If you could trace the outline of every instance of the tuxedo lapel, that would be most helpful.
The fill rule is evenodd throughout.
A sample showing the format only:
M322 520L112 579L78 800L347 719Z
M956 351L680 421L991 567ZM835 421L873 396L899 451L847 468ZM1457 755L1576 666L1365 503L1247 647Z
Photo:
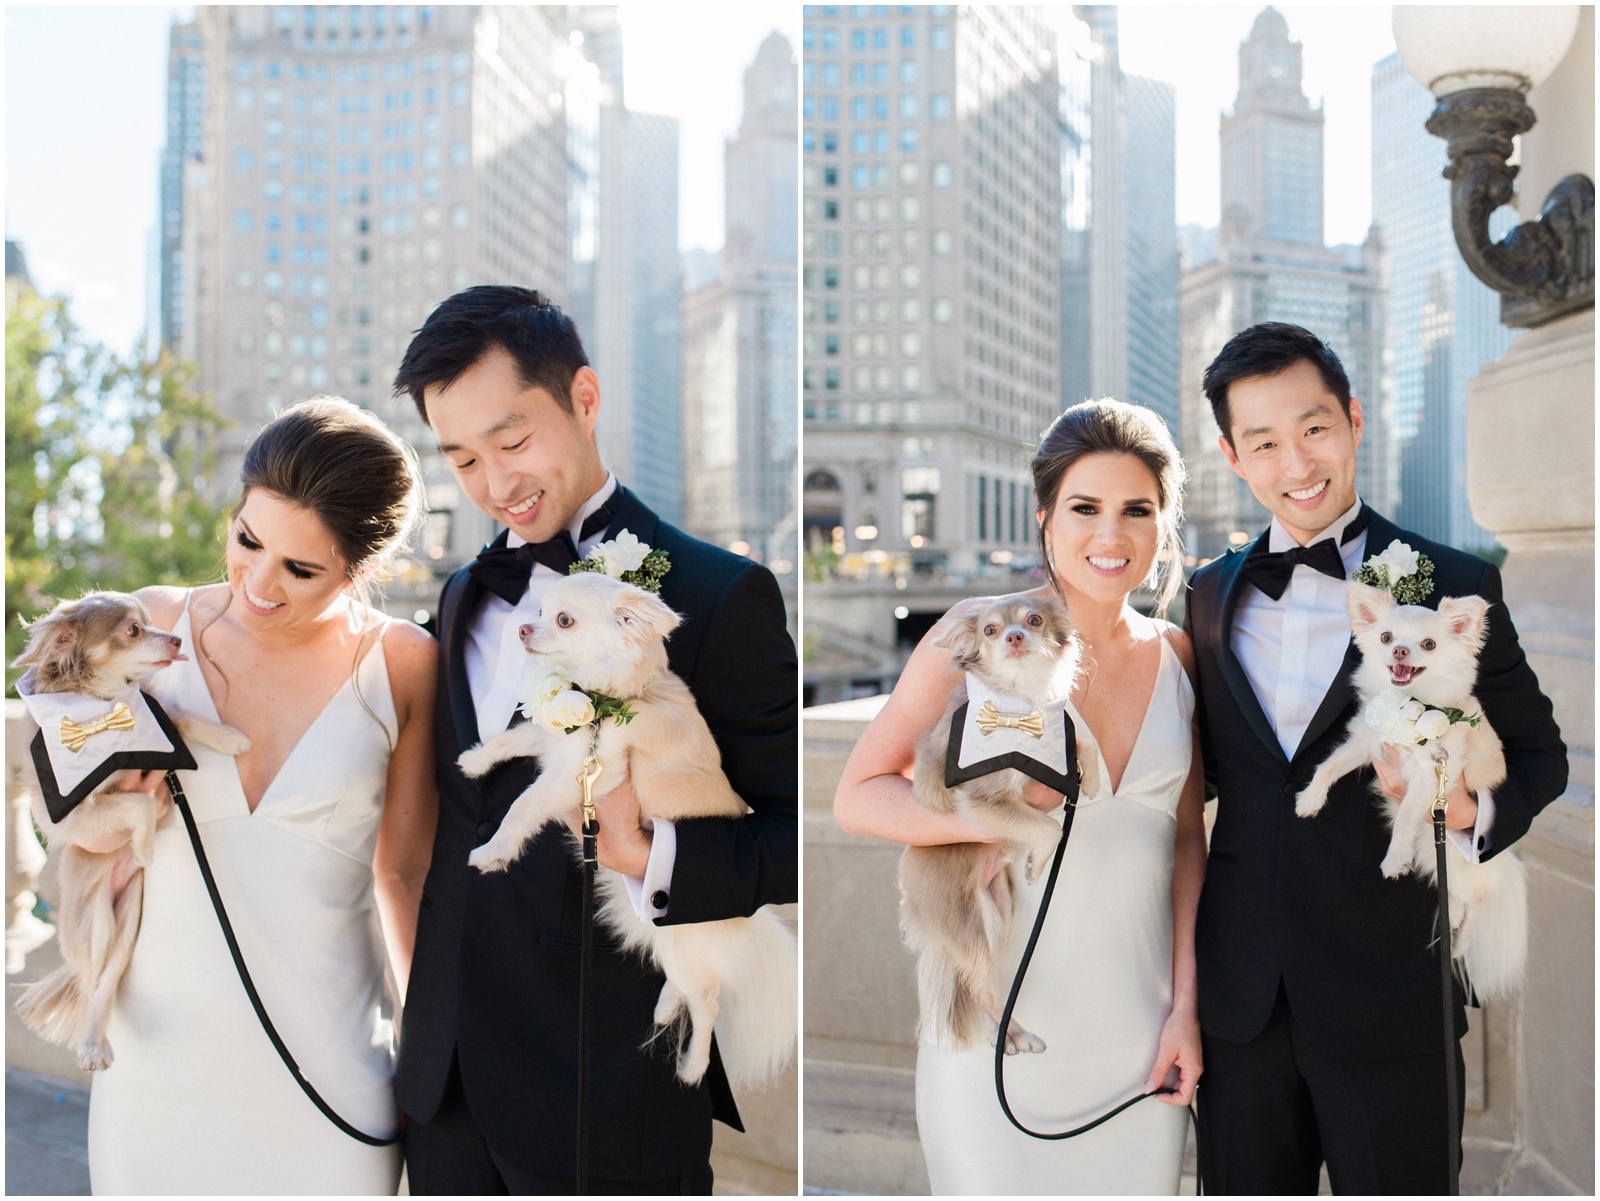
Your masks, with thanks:
M1235 616L1245 582L1243 566L1254 544L1223 560L1219 582L1220 598L1220 625L1217 631L1219 659L1226 680L1238 708L1258 738L1276 756L1287 761L1281 744L1232 646L1232 630Z
M654 548L660 519L640 501L634 493L619 484L618 489L620 495L614 517L605 534L605 540L611 540L624 530L631 532L643 543Z

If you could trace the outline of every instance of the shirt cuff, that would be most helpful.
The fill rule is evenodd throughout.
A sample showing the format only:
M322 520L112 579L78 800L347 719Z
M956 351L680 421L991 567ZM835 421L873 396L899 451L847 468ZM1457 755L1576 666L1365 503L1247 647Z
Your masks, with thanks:
M675 864L676 840L674 823L664 819L656 819L653 824L651 849L643 877L624 876L623 880L636 915L643 921L652 921L667 914L673 869Z
M1474 827L1470 833L1464 830L1446 830L1447 836L1460 854L1470 863L1478 863L1482 852L1489 849L1491 841L1490 834L1494 823L1495 807L1491 791L1479 789L1477 814Z

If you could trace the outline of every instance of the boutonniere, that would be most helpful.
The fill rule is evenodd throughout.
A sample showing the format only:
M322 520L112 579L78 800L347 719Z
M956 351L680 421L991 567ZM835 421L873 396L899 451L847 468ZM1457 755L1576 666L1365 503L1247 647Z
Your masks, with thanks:
M610 717L619 725L627 724L637 715L628 702L598 691L585 689L559 673L549 673L538 680L533 690L519 697L521 710L526 717L553 731L567 734Z
M1366 707L1365 718L1369 726L1379 733L1383 741L1395 745L1407 744L1426 745L1428 741L1441 738L1453 724L1464 723L1475 728L1483 719L1483 714L1468 715L1458 708L1433 706L1414 698L1404 696L1396 690L1386 689L1375 697Z
M598 572L654 593L660 593L661 580L670 569L669 557L665 551L652 548L638 539L632 532L624 530L614 539L599 544L586 556L569 567L569 573Z
M1389 591L1398 604L1420 605L1433 591L1434 565L1430 559L1398 540L1394 540L1383 552L1370 558L1355 571L1352 578L1357 582Z

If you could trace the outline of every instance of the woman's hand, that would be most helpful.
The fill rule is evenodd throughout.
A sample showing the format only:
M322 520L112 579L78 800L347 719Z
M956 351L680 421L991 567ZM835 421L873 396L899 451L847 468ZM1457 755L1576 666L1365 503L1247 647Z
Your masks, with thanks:
M1160 1095L1157 1099L1167 1104L1188 1106L1202 1071L1200 1028L1196 1014L1189 1010L1174 1010L1162 1027L1155 1065L1143 1086L1146 1094L1167 1083L1176 1088L1178 1092ZM1175 1071L1178 1077L1174 1082L1171 1078Z

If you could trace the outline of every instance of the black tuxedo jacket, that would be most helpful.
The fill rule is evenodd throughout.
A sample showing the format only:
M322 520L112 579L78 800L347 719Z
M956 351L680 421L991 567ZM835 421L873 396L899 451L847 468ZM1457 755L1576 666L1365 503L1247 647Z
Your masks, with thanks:
M1352 638L1340 671L1292 757L1288 759L1230 644L1234 617L1245 582L1240 568L1251 548L1245 546L1194 573L1185 620L1196 653L1201 736L1209 788L1219 800L1196 930L1200 1021L1207 1034L1233 1042L1249 1042L1266 1026L1281 980L1298 1023L1320 1053L1343 1060L1374 1060L1442 1050L1440 978L1433 937L1436 896L1433 887L1411 874L1385 880L1378 869L1391 835L1369 766L1338 780L1321 814L1297 818L1293 803L1321 761L1340 743L1360 705L1350 680L1360 657ZM1509 778L1492 791L1496 814L1483 859L1504 850L1525 833L1538 811L1561 793L1568 778L1565 747L1502 600L1499 572L1486 561L1409 534L1372 511L1367 537L1368 558L1398 538L1434 561L1432 608L1445 596L1481 595L1489 602L1487 642L1480 656L1476 696L1505 749ZM1466 1030L1458 987L1456 1029Z
M425 886L403 1024L396 1088L399 1105L412 1119L427 1122L437 1113L454 1054L474 1121L498 1153L529 1173L561 1177L574 1171L581 876L575 839L563 828L546 828L503 873L481 874L467 865L468 852L490 838L511 804L537 773L536 759L512 760L478 782L466 779L455 765L460 751L482 741L463 660L467 628L485 591L463 568L449 579L440 602L440 687L436 734L440 812L431 868ZM660 596L685 618L668 642L670 668L688 683L721 751L723 770L753 812L742 818L677 822L677 849L665 925L747 916L763 905L797 900L797 662L777 584L768 569L681 533L625 492L607 538L625 529L670 557ZM660 1179L703 1167L709 1154L713 1116L739 1127L737 1112L718 1058L697 1089L680 1084L667 1046L646 1047L663 976L636 954L623 955L600 931L595 947L591 1056L591 1172L597 1179Z

